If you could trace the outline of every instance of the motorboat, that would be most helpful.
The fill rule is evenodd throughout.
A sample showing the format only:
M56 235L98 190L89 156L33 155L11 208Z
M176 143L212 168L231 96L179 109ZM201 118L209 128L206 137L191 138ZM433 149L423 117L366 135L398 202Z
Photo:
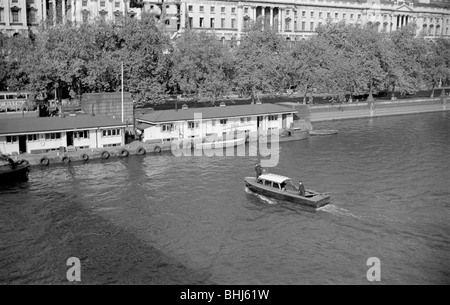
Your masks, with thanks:
M288 201L308 206L315 208L319 208L330 203L331 196L327 193L320 193L310 189L305 189L303 195L300 195L300 189L294 186L291 179L287 177L275 174L267 173L259 176L258 178L254 177L245 177L245 183L247 188L253 192L269 197L285 201Z

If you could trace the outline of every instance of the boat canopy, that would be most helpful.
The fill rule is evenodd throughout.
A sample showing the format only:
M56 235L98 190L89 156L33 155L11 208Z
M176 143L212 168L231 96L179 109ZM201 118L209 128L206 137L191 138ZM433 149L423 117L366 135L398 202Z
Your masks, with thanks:
M276 183L281 183L286 181L287 180L292 180L288 177L282 176L281 175L271 174L263 174L258 177L258 179L275 182Z

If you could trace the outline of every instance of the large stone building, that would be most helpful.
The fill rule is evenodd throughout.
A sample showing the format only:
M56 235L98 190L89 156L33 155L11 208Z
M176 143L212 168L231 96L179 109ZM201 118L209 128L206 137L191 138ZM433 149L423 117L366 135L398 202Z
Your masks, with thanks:
M261 0L257 1L220 0L216 1L210 0L0 0L0 31L10 35L35 28L44 20L52 24L71 22L78 24L100 18L113 21L120 15L127 14L138 18L143 11L152 12L166 27L173 37L181 33L187 28L198 30L213 32L222 40L239 40L243 32L256 19L261 18L266 25L270 25L288 39L299 40L314 34L316 27L330 20L335 21L344 20L351 24L360 24L371 23L378 26L381 31L392 31L414 21L418 26L418 32L423 32L428 37L450 37L450 0L345 0L341 1L321 0Z

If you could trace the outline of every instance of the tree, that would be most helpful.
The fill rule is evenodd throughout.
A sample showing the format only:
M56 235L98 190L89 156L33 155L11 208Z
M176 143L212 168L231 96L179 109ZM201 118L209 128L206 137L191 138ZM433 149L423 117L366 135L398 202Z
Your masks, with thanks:
M384 54L383 67L387 75L386 81L388 86L392 86L392 96L397 89L402 94L415 92L419 89L424 77L423 62L427 52L427 43L422 36L416 37L416 26L412 24L390 33L389 38L384 45Z
M432 86L432 90L431 97L434 97L434 89L440 85L445 85L449 83L450 79L450 40L439 38L426 46L428 47L425 59L422 63L424 72L424 79L426 83Z
M195 100L203 102L210 101L213 105L221 97L227 93L230 88L230 81L233 74L233 59L230 53L215 36L205 33L198 33L191 31L187 31L180 39L176 41L172 58L173 63L171 83L180 93L190 96L194 96Z
M279 90L280 78L281 74L278 72L283 71L283 58L285 50L285 42L274 30L267 27L263 27L257 21L243 37L240 44L235 52L236 62L236 76L234 80L236 89L246 95L250 95L253 103L258 98L261 93L272 93Z

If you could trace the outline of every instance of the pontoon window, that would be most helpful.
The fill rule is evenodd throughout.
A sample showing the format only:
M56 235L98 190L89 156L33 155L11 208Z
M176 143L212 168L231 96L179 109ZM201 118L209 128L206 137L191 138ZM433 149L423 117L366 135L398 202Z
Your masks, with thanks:
M273 187L279 189L279 184L274 182L273 183Z
M264 185L267 186L271 186L271 181L264 181Z

